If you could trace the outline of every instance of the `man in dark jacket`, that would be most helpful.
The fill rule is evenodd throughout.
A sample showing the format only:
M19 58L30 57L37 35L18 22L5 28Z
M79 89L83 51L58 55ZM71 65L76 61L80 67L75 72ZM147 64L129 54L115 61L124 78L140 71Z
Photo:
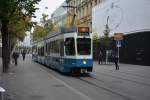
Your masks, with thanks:
M22 52L23 62L25 59L26 51L25 48Z
M20 52L14 51L12 55L14 62L15 60L15 64L17 67L18 63L19 53Z
M119 67L118 62L119 58L117 54L115 52L113 55L113 60L115 64L116 70L119 70Z

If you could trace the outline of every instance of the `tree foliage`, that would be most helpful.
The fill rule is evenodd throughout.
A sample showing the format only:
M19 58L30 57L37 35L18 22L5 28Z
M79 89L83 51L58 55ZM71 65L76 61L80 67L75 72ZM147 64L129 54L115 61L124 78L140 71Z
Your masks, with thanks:
M24 37L26 36L25 32L29 30L32 26L31 17L34 16L34 13L37 8L35 6L36 3L37 5L40 0L1 0L0 3L0 20L4 21L3 22L8 22L6 23L7 25L8 31L10 35L11 39L12 40L19 39L17 40L23 41ZM3 24L5 23L1 23ZM14 38L16 39L13 39Z
M43 14L40 22L39 25L34 26L33 39L33 41L35 41L47 35L49 35L47 34L51 32L53 28L53 24L51 19L48 19L48 15L44 14Z
M99 40L100 43L106 47L109 47L112 41L113 40L109 37L101 37Z
M17 40L15 39L22 40L25 36L25 31L27 31L32 24L31 23L29 19L34 16L34 13L37 8L35 6L36 3L37 5L40 0L0 0L0 19L2 23L1 33L2 33L2 54L3 62L3 72L8 72L10 57L10 50L11 44L9 43L13 42L10 40Z
M47 31L45 30L43 26L37 25L34 27L33 37L33 41L37 40L47 35Z
M99 42L99 38L97 33L95 32L92 33L92 38L94 42Z

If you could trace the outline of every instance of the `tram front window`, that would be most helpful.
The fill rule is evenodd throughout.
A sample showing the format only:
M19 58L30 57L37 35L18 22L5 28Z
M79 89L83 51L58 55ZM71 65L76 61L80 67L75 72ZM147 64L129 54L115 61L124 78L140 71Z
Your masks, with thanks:
M79 55L90 55L91 53L91 39L89 38L78 38L77 41L77 51Z
M66 55L75 55L75 43L74 38L66 38L65 43L65 51Z

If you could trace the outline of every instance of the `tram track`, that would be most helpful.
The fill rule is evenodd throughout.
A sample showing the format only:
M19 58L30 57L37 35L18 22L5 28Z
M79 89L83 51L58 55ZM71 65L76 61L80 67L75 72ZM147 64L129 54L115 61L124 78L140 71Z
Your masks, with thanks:
M126 74L137 76L143 78L150 78L150 77L145 76L137 74L133 74L133 72L131 73L121 71L117 72L123 74L121 73ZM111 72L115 70L109 70L111 69L102 68L105 70ZM130 70L130 72L131 72L131 71Z
M93 79L103 83L106 83L102 80L98 79L97 78L90 75L88 78L89 79L87 79L83 77L78 77L77 79L83 82L85 82L85 83L95 87L101 89L105 91L113 94L121 97L127 100L135 100L131 98L126 94L122 94L119 92L115 90L112 90L111 88L104 86L106 87L102 86L98 85L99 84L94 83ZM92 79L92 82L89 80Z
M86 85L86 84L90 86L94 87L99 90L101 91L102 90L106 92L115 96L117 96L125 100L135 100L136 96L135 98L135 95L129 95L131 94L126 91L127 90L123 91L120 91L120 89L122 90L123 88L116 88L116 86L111 85L111 82L109 85L109 82L99 78L99 75L96 75L97 73L96 74L92 73L85 75L81 76L83 75L79 76L69 76L67 77L66 75L64 76L59 75L60 73L59 74L57 73L53 73L53 71L51 72L55 75L56 74L56 78L57 77L62 80L68 84L73 87L76 88L76 86L74 87L74 85L70 84L70 82L72 83L71 81L67 81L69 77L70 80L70 77L72 81L76 82L78 82L76 80L79 80L81 82ZM117 80L118 79L124 80L124 78L118 78L117 76ZM126 80L131 82L132 80L131 81L128 79L126 79ZM141 83L139 84L146 85L142 83ZM76 89L79 91L83 91L79 89L80 90ZM134 81L134 83L138 83L136 82ZM115 76L110 76L113 77ZM99 74L101 74L100 72ZM77 79L75 80L73 79Z
M135 100L133 99L129 97L128 98L128 94L123 94L116 90L114 90L106 86L102 86L95 83L94 83L93 79L94 80L104 83L102 84L105 84L105 81L101 80L94 76L90 74L89 74L85 76L70 76L73 77L73 78L81 81L85 84L87 84L93 86L97 88L105 91L112 94L113 95L119 96L120 97L124 99L125 100ZM56 75L59 79L63 79L58 75L58 76ZM50 70L50 71L54 72L51 70ZM65 77L67 78L66 75Z
M96 72L96 74L100 74L98 75L102 74L106 76L107 76L119 79L128 81L129 82L130 82L142 85L150 87L150 84L149 84L142 82L129 79L120 77L118 76L111 75L100 72ZM92 75L94 75L93 73Z

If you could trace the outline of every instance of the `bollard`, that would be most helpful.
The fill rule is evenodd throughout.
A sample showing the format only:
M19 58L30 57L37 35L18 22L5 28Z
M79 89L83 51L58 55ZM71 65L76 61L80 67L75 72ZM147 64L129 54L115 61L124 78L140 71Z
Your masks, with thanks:
M4 88L0 87L0 100L4 100L4 96L5 90Z

